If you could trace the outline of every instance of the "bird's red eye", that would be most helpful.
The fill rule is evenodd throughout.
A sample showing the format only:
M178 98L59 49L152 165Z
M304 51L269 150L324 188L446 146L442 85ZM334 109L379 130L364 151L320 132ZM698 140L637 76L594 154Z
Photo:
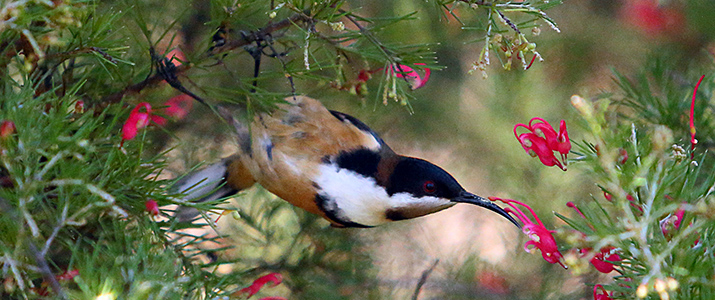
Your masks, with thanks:
M423 185L423 189L425 193L432 194L432 193L436 192L436 186L434 182L432 181L425 181Z

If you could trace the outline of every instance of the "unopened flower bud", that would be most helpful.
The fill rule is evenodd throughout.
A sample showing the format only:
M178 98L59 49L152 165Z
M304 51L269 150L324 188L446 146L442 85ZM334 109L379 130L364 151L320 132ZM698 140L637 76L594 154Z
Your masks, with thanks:
M503 39L503 36L500 34L495 34L493 37L494 42L497 43L501 43Z
M159 213L159 207L156 201L152 199L150 199L145 202L145 211L146 211L152 216L157 216Z
M629 158L627 150L621 148L617 151L619 151L618 162L620 164L625 164Z
M645 298L646 297L648 293L648 289L646 285L647 284L640 284L637 289L636 292L636 296L641 299Z
M656 279L654 283L654 288L658 293L662 293L666 291L666 284L664 280L660 279Z
M679 284L677 280L671 277L667 277L669 278L666 278L666 282L668 290L673 291L677 290L679 288Z
M0 139L5 139L15 133L16 129L15 125L13 121L5 120L1 122L0 123Z
M532 29L532 33L534 36L538 36L541 32L540 28L538 27L533 27Z
M655 127L653 134L653 150L657 151L661 151L667 148L673 144L672 139L673 141L673 134L671 130L665 126L661 125Z
M572 107L573 105L583 116L588 118L592 117L593 113L593 104L589 101L578 95L573 95L571 98Z
M74 112L77 113L83 113L85 108L85 104L83 100L77 100L75 103Z
M330 23L332 30L337 31L341 31L345 29L345 26L343 22L337 22L333 23Z

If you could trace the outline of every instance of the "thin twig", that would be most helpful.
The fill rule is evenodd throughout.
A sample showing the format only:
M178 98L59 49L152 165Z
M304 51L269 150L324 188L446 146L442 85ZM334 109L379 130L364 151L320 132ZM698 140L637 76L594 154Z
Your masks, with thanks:
M44 256L37 248L31 238L27 238L28 249L35 261L37 267L45 282L49 283L50 287L54 290L59 299L67 299L67 298L57 280L48 265ZM10 205L6 199L0 197L0 210L2 210L5 216L12 218L17 223L21 222L18 212L14 207Z
M423 272L413 294L413 295L411 299L413 300L417 300L422 288L426 282L429 276L435 268L437 265L440 259L436 259L432 265L426 270Z
M212 56L230 51L234 49L248 45L274 32L285 28L300 21L310 20L306 13L297 13L290 17L275 23L272 23L261 29L251 34L243 36L242 39L230 41L218 47L212 49L204 55L204 59ZM141 82L128 86L120 91L106 97L102 101L103 105L118 103L126 95L138 93L148 86L153 86L165 80L163 74L153 74ZM174 70L175 74L180 74L189 70L193 66L190 64L182 64Z

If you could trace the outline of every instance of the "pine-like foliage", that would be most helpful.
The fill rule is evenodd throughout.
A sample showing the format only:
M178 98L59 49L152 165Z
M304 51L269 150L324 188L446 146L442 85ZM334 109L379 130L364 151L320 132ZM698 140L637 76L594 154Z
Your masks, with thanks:
M284 96L328 90L386 103L394 101L407 105L410 91L426 81L428 69L439 69L430 46L395 34L414 13L379 17L363 16L350 1L95 1L5 1L0 8L0 191L0 259L3 298L118 299L215 299L221 297L243 298L259 284L258 277L277 284L282 273L286 288L275 293L304 299L381 298L374 270L353 231L328 230L325 223L263 193L243 197L243 206L227 211L239 220L229 229L213 231L214 216L207 217L208 224L188 224L174 219L169 203L221 212L226 199L207 203L187 203L171 189L175 176L167 176L171 160L169 142L184 124L231 132L216 109L218 102L248 114L274 107ZM417 1L421 8L436 7L435 14L456 17L460 11L462 23L469 29L480 27L484 51L474 57L483 72L490 52L497 53L507 70L515 59L526 67L526 56L538 58L535 46L520 29L535 27L535 22L557 28L542 10L558 2L521 3L466 1ZM163 101L182 92L205 104L203 116L178 125L175 103ZM421 75L408 75L410 69Z

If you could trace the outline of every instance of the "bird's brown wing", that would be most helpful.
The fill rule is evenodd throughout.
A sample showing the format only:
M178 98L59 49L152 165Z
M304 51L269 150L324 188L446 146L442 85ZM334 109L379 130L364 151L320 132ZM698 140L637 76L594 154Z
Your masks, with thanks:
M340 118L329 111L317 100L302 96L286 98L287 103L271 114L259 114L251 125L251 153L239 153L240 163L229 171L229 184L232 178L240 178L240 167L250 171L253 178L265 188L279 197L309 212L326 217L315 202L316 188L312 180L318 175L318 167L321 162L337 155L342 151L348 151L364 148L389 150L376 135L363 124L356 126L354 118Z

